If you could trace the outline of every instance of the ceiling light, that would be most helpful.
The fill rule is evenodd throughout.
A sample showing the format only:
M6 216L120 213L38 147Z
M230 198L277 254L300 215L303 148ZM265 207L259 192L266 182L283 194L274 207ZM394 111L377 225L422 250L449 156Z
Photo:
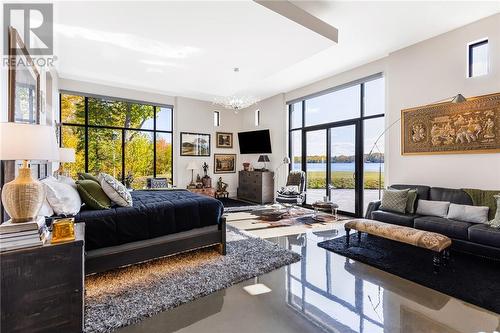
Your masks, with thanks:
M213 102L213 104L222 106L224 108L233 110L237 114L240 110L248 107L257 103L258 99L251 96L246 96L242 95L242 96L233 95L231 96L216 97ZM232 69L234 73L239 73L240 69L236 67Z

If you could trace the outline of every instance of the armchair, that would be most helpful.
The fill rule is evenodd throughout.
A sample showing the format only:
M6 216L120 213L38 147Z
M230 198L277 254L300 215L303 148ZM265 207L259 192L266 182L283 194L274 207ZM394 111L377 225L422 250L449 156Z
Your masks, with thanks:
M278 191L277 192L276 202L286 205L290 205L303 204L305 200L305 191L306 181L305 172L301 171L291 171L287 178L286 187ZM297 192L292 192L287 189L288 186L297 186Z

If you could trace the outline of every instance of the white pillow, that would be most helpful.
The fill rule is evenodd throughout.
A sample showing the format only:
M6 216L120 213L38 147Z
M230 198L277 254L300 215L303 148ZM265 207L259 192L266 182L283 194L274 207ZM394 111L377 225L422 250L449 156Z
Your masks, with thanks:
M418 204L416 214L420 215L429 216L434 216L446 218L448 213L448 209L450 205L450 202L444 201L418 200Z
M485 206L479 206L463 205L455 204L451 203L449 209L447 216L448 219L452 219L466 222L475 223L485 223L488 221L488 217L489 207Z
M54 177L50 177L40 181L44 184L46 191L46 196L47 200L54 212L58 215L73 215L77 214L80 210L81 206L81 199L76 189L70 185L58 181Z
M131 207L133 203L132 198L130 193L124 185L116 179L110 175L105 173L100 173L98 177L101 186L106 195L115 203L120 206L127 207Z
M57 179L60 183L64 183L69 185L76 189L77 187L75 181L70 177L65 176L61 175L59 175Z
M49 217L55 214L52 208L49 203L48 204L47 198L45 198L38 214L38 216L42 216Z

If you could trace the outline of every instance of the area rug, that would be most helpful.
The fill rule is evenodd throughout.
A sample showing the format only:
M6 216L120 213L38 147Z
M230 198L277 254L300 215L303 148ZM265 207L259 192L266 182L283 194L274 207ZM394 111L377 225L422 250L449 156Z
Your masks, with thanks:
M120 327L127 326L158 313L172 308L240 282L265 273L300 260L300 255L281 248L276 244L257 238L228 226L227 237L227 256L222 256L213 248L201 249L136 265L86 277L85 286L85 332L111 332Z
M345 236L318 243L318 246L352 259L362 262L411 281L494 312L500 313L500 290L499 286L500 268L500 262L452 251L450 261L446 267L442 267L438 274L433 274L432 259L433 253L416 247L364 234L359 246L357 240L357 234L353 234L350 239L351 247L345 248Z

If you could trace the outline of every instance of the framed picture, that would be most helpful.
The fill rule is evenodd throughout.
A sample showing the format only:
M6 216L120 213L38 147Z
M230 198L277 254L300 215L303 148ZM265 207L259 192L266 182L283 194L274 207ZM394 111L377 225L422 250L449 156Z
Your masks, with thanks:
M233 148L233 133L221 132L216 132L216 147L219 148Z
M194 133L184 132L180 132L180 156L210 156L210 134Z
M223 173L235 173L236 171L236 154L214 154L214 173L218 174Z
M402 155L435 154L494 153L500 152L500 93L468 98L465 102L457 103L446 102L407 109L401 111L401 149Z
M9 89L8 108L9 108L8 117L10 122L16 122L38 124L40 121L40 76L30 56L24 43L16 29L9 27Z

